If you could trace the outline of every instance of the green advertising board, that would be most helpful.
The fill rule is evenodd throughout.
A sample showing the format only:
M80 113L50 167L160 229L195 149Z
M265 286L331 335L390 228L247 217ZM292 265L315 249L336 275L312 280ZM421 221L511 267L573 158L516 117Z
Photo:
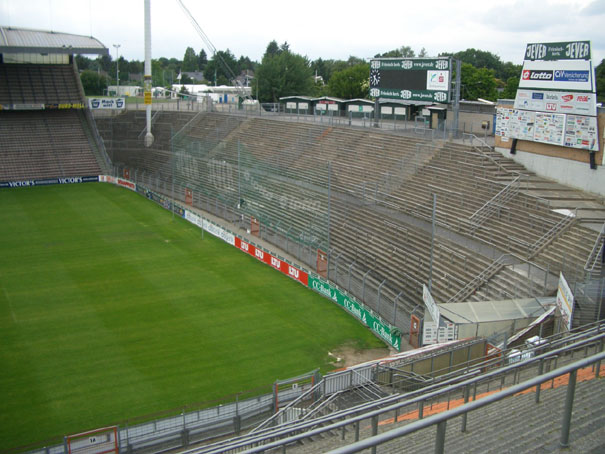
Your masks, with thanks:
M398 330L382 320L379 316L375 314L361 303L325 281L309 276L308 281L308 287L336 303L358 319L375 333L382 339L398 351L401 351L401 340Z
M370 60L370 95L377 98L387 98L414 101L448 103L450 99L451 79L451 58L387 58Z
M532 61L539 60L546 61L569 60L591 60L591 50L590 41L575 41L571 42L534 43L527 44L524 60L528 60Z

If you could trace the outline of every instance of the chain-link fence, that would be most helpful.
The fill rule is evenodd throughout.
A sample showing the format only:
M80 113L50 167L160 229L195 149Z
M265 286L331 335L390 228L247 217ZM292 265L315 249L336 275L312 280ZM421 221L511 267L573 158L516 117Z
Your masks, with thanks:
M446 301L487 268L500 245L488 240L490 250L483 257L442 238L436 238L432 246L430 228L431 200L419 189L424 180L417 175L427 169L433 173L440 168L430 164L431 159L444 153L441 145L422 139L401 140L391 135L378 136L353 128L337 128L319 123L271 121L239 115L188 113L154 114L154 145L150 148L143 147L144 114L137 112L97 121L117 175L127 177L169 197L212 214L241 229L278 247L290 257L345 289L405 334L409 332L411 314L423 315L422 285L433 279L439 301ZM515 285L514 297L535 296L537 289L552 289L544 275L537 279L534 272L538 267L526 261L511 271L510 276L524 276L529 285ZM510 297L496 281L487 294L495 299ZM447 200L448 191L443 197L454 221L456 202ZM443 228L444 212L438 210L436 216ZM454 176L446 173L444 183L448 187ZM435 253L434 272L429 253L432 247ZM482 241L480 247L485 247L486 239L478 238L464 242ZM455 232L457 226L453 223L448 230Z

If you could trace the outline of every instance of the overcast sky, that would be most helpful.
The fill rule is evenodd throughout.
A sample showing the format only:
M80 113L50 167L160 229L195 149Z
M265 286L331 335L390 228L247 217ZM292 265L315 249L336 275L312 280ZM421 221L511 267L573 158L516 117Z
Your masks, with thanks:
M521 64L526 43L586 40L592 41L592 59L597 66L605 56L605 0L435 0L427 2L406 0L360 1L274 0L242 1L238 0L218 1L183 0L215 47L220 50L229 49L238 58L243 55L260 62L268 43L274 39L280 44L287 40L291 50L312 59L346 59L352 55L365 58L406 45L418 52L425 47L429 56L473 48L489 51L498 55L502 60ZM109 48L115 59L113 44L121 44L119 51L125 58L144 60L144 0L0 0L0 25L51 30L93 36ZM191 45L198 53L205 46L176 0L151 0L153 58L174 57L182 59L186 48Z

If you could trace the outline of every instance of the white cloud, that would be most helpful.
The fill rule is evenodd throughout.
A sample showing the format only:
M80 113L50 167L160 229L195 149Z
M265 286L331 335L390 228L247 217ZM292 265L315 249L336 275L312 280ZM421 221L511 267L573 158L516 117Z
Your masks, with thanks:
M598 62L605 57L605 28L602 23L605 0L549 0L537 2L533 0L518 0L514 3L492 0L435 0L431 3L384 0L380 2L358 4L354 2L308 0L303 3L286 3L280 0L264 0L254 3L238 0L223 3L183 0L204 31L219 50L229 49L237 56L244 55L260 61L269 41L289 42L292 50L313 59L320 58L346 59L351 55L367 57L406 45L411 46L417 53L424 46L430 55L473 48L490 51L500 56L502 60L521 63L525 46L529 42L592 40L594 60ZM46 29L96 36L115 54L112 44L121 43L120 54L129 59L142 59L144 54L143 31L143 0L0 0L0 21L5 25ZM152 55L182 58L188 45L198 52L205 46L175 0L151 0L152 26Z

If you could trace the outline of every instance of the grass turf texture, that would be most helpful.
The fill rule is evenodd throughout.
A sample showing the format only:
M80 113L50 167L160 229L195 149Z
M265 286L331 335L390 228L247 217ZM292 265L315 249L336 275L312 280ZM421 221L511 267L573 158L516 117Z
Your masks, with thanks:
M202 239L200 230L133 192L104 184L24 188L0 191L0 362L0 446L7 448L120 422L130 418L211 399L266 385L262 392L270 392L270 385L276 378L287 378L320 367L324 371L331 369L327 351L353 341L360 349L385 345L345 312L313 292L208 234Z

